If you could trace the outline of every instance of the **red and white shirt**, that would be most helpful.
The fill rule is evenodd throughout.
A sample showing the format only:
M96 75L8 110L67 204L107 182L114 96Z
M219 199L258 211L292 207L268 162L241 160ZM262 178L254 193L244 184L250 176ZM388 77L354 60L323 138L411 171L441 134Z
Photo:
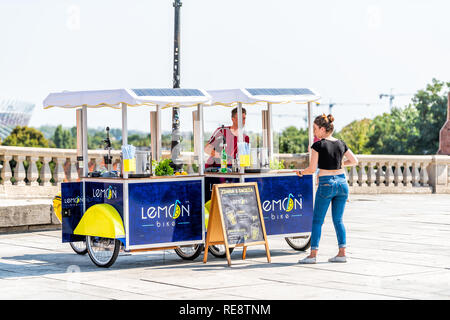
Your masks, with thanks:
M222 152L221 145L225 137L226 148L226 152L228 156L228 165L232 165L231 160L236 158L238 152L238 148L237 141L238 137L233 134L231 130L231 126L227 126L225 127L221 127L217 128L207 143L214 147L214 150L220 153ZM205 165L206 168L211 167L216 167L220 166L220 159L210 156L206 162ZM249 139L248 135L243 135L244 142L249 143Z

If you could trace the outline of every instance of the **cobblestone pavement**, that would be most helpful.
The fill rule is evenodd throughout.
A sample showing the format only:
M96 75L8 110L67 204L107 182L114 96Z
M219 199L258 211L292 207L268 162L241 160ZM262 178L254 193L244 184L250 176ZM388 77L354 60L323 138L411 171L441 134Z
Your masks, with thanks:
M171 250L148 252L132 254L121 253L113 266L108 269L97 268L87 255L83 256L75 254L68 244L61 243L60 230L7 234L0 234L0 299L228 299L371 299L450 299L450 195L352 195L343 219L347 229L348 262L343 264L327 263L328 258L337 253L336 238L329 213L324 224L317 265L300 265L296 262L308 253L292 250L283 239L269 238L272 263L267 263L263 246L248 247L246 260L241 259L242 249L236 249L232 255L232 266L228 267L226 261L210 255L206 264L202 262L202 255L192 262L182 260Z

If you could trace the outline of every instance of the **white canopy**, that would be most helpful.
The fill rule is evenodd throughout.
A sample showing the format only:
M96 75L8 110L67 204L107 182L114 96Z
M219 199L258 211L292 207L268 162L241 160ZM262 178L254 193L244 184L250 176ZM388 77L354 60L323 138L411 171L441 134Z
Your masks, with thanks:
M286 103L303 103L314 102L320 99L320 96L310 89L304 88L243 88L239 89L211 90L206 91L212 98L211 104L216 105L235 106L239 103L246 104L251 104L262 103L262 102L275 104Z
M109 107L119 109L122 103L132 107L147 105L152 106L158 105L163 108L172 107L181 107L194 106L200 104L209 104L211 98L205 90L199 89L169 88L161 89L125 89L103 90L81 91L65 91L57 93L50 93L44 101L44 109L55 107L68 108L77 108L85 105L89 108Z

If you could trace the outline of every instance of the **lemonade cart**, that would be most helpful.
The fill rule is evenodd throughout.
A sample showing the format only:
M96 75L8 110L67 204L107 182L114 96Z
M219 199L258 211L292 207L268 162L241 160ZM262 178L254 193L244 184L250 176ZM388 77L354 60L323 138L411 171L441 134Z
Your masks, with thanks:
M165 249L173 249L182 257L192 258L204 242L204 187L202 147L202 124L203 104L210 102L210 98L206 91L198 89L117 89L107 90L50 93L44 101L44 109L56 107L67 109L76 109L77 123L77 153L78 166L82 173L79 181L65 182L61 184L62 222L62 241L70 243L73 249L80 254L88 253L92 261L99 267L109 267L115 262L120 250L130 252ZM175 107L196 107L195 127L200 134L196 135L195 157L199 171L185 175L156 176L152 173L136 175L136 156L125 156L128 144L128 127L127 112L129 108L149 108L149 117L151 125L151 146L150 169L153 160L161 161L161 113L164 108ZM88 169L89 161L87 135L87 111L92 108L102 108L106 113L111 108L121 110L122 122L122 151L119 165L121 169L114 170L111 164L109 155L105 155L105 165L108 169L96 174Z
M266 107L261 112L262 122L262 137L261 148L252 148L246 159L240 150L234 160L238 163L237 168L228 168L228 172L224 173L212 170L205 171L205 199L207 208L213 185L222 183L257 182L263 213L264 221L268 237L283 237L294 250L306 250L310 245L313 211L313 175L305 175L299 179L294 170L279 170L270 165L275 162L273 130L273 108L283 108L284 104L291 103L307 105L308 111L309 145L312 145L313 138L312 129L312 104L320 98L313 90L304 88L248 88L244 89L207 90L212 99L211 105L238 108L238 132L237 143L241 145L244 140L242 108L245 104L247 112L251 113L255 105ZM209 109L205 108L205 119Z

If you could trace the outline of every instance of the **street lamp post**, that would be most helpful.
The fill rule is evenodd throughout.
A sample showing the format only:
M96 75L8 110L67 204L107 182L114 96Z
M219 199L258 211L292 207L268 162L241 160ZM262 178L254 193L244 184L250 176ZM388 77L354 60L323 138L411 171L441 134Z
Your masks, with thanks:
M174 0L173 7L174 5L174 54L173 77L173 88L180 88L180 52L179 48L180 42L180 23L179 25L180 9L182 5L181 0ZM180 151L181 147L180 142L181 135L180 134L180 111L179 107L172 107L172 133L171 156L172 160L175 171L179 171L182 167L182 159L180 159Z

